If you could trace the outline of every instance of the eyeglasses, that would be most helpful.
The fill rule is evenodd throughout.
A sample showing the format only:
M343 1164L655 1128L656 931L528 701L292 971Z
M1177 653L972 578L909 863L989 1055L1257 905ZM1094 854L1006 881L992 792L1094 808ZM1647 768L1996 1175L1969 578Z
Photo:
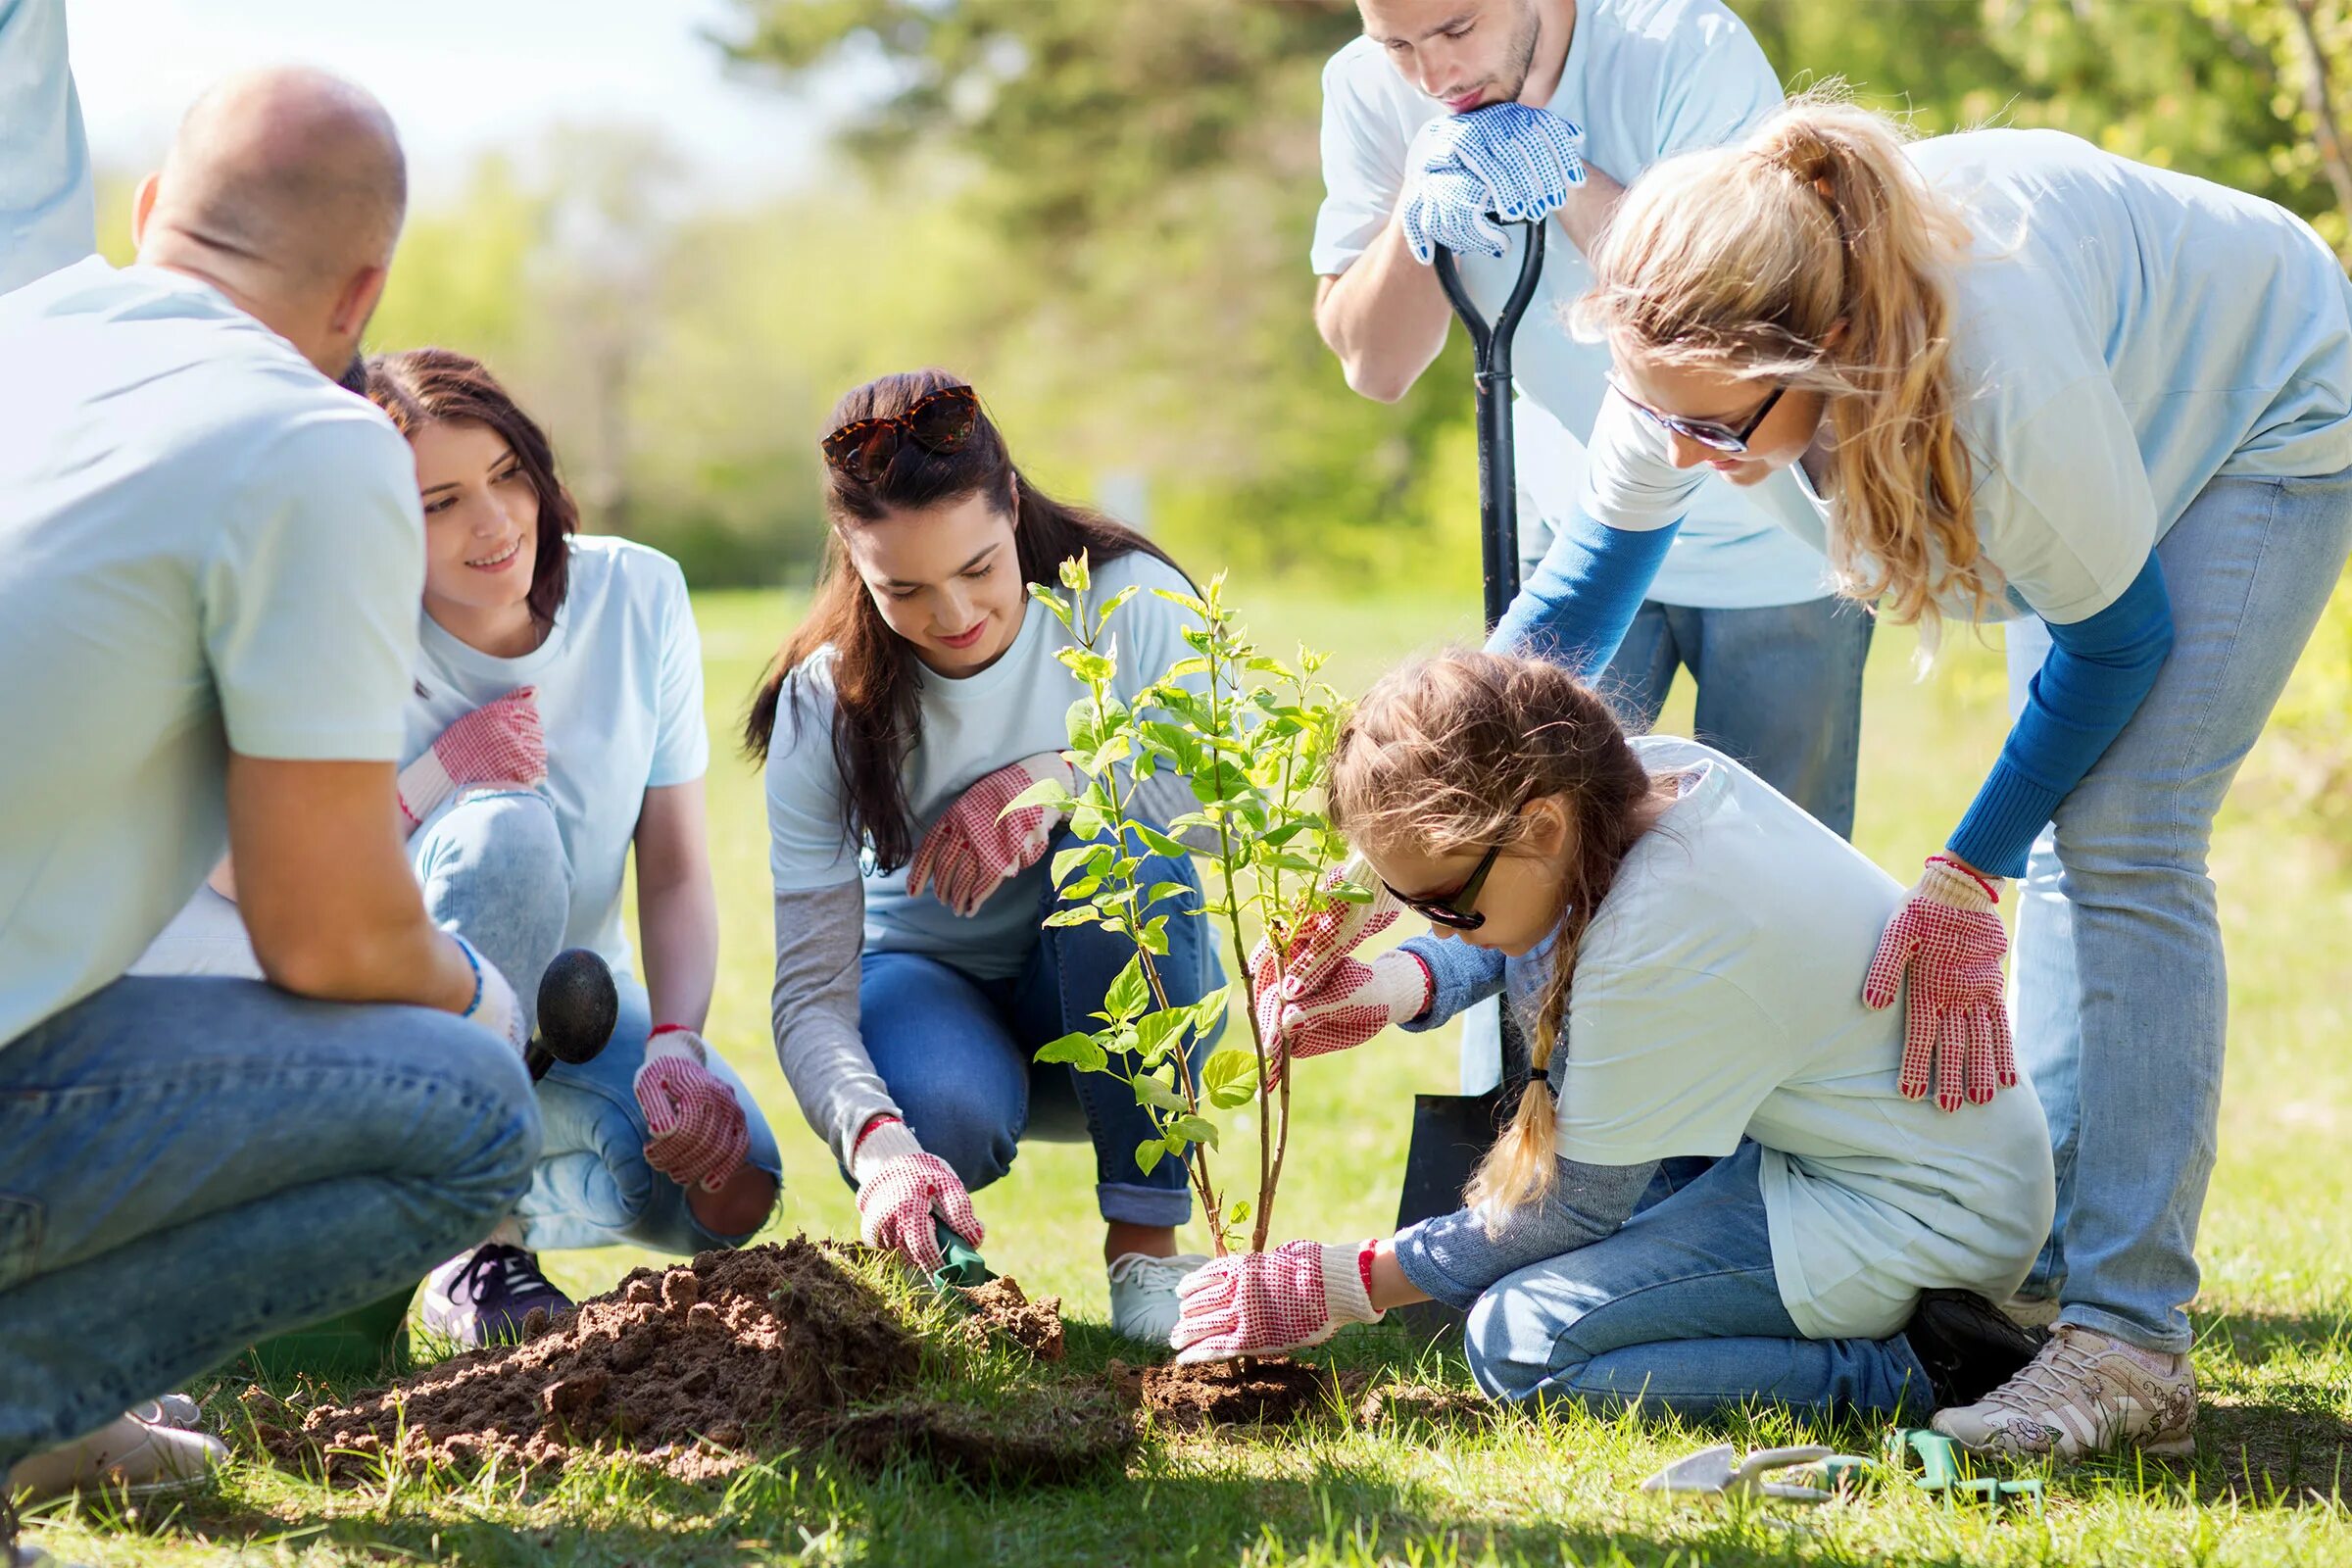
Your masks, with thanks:
M1775 387L1755 412L1737 427L1719 420L1692 418L1662 413L1635 399L1612 377L1609 382L1612 389L1639 413L1666 431L1686 438L1709 449L1729 455L1745 455L1748 449L1747 443L1787 390L1786 386Z
M1444 898L1418 898L1407 895L1383 881L1384 888L1402 905L1437 925L1459 931L1475 931L1486 923L1485 913L1475 911L1474 906L1503 845L1498 840L1485 855L1458 889Z
M977 426L980 411L976 391L966 384L940 388L912 402L902 415L855 420L833 431L819 443L826 462L837 471L864 483L873 483L882 476L906 440L935 454L954 454L967 445Z

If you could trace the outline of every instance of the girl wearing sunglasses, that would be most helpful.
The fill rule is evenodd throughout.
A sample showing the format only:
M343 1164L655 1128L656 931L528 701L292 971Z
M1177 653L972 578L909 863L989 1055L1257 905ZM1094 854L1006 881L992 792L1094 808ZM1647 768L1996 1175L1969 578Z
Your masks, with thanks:
M1033 782L1073 777L1062 758L1067 708L1083 691L1054 656L1069 639L1027 585L1056 583L1062 562L1086 555L1097 604L1125 587L1142 589L1118 613L1119 691L1129 701L1188 652L1181 635L1198 621L1151 590L1191 593L1188 578L1158 548L1121 524L1042 494L1018 469L972 389L944 371L886 375L844 396L822 443L830 532L817 596L759 690L747 726L747 747L765 761L778 946L772 1016L779 1058L811 1126L828 1142L857 1190L863 1240L936 1269L943 1224L976 1245L984 1235L968 1195L1006 1174L1023 1135L1078 1134L1093 1144L1115 1327L1163 1346L1175 1319L1175 1282L1200 1258L1176 1256L1175 1231L1192 1206L1179 1161L1139 1170L1134 1152L1152 1132L1124 1083L1033 1060L1039 1047L1089 1024L1133 950L1096 925L1050 926L1059 903L1043 860L1070 837L1046 808L1002 813ZM1170 953L1158 962L1172 1002L1200 999L1223 981L1189 859L1148 860L1144 882L1185 887L1163 898ZM1140 787L1143 810L1164 822L1194 808L1189 781L1162 774Z
M2020 877L2018 1005L2026 1065L2045 1096L2060 1160L2058 1223L2018 1308L2060 1323L2045 1354L2015 1386L1938 1425L1988 1449L2065 1453L2181 1442L2195 1401L2184 1305L2198 1286L2193 1244L2214 1150L2226 1012L2223 952L2205 856L2213 818L2352 552L2352 307L2342 267L2309 225L2269 202L2117 157L2056 132L1981 131L1904 145L1888 122L1853 107L1799 101L1734 145L1661 164L1632 189L1599 249L1582 321L1609 343L1621 393L1596 429L1585 508L1499 630L1503 643L1566 654L1581 670L1607 655L1706 468L1780 496L1791 526L1823 539L1849 594L1921 628L2007 617L2015 726L1974 802L1886 930L1866 981L1872 1005L1908 1004L1905 1089L1954 1106L2007 1082L2001 902Z
M1390 1023L1425 1031L1500 991L1526 1029L1537 1069L1458 1212L1418 1223L1387 1241L1329 1245L1308 1241L1218 1260L1186 1283L1175 1344L1188 1361L1261 1354L1314 1343L1395 1305L1433 1298L1468 1311L1467 1357L1481 1388L1504 1400L1576 1399L1604 1410L1641 1398L1693 1420L1768 1398L1822 1416L1847 1412L1918 1422L2000 1385L2033 1356L2036 1342L1992 1307L2027 1275L2053 1210L2053 1159L2030 1088L1955 1118L1898 1090L1899 1020L1863 1004L1857 948L1890 918L1903 893L1883 871L1736 761L1699 743L1660 736L1629 741L1601 700L1556 663L1465 651L1398 669L1366 694L1337 739L1329 789L1333 819L1374 875L1452 936L1420 936L1366 961L1353 954L1396 917L1393 906L1338 906L1287 973L1282 1027L1295 1056L1348 1048Z

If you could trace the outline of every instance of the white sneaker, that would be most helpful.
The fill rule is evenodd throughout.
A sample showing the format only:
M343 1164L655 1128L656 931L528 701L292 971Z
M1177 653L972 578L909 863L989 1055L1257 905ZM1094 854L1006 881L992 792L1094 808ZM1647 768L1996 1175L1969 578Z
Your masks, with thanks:
M2061 1323L2036 1357L2005 1385L1975 1404L1946 1409L1934 1416L1932 1428L1972 1450L2034 1457L2048 1455L2070 1460L2126 1447L2154 1455L2181 1456L2193 1453L2192 1427L2196 1411L2194 1373L2186 1354L2148 1351L2078 1325Z
M201 1411L197 1401L187 1395L174 1393L164 1395L133 1407L129 1413L146 1424L187 1431L196 1430L200 1423Z
M1208 1261L1205 1256L1192 1253L1160 1258L1131 1251L1110 1262L1108 1269L1113 1329L1124 1337L1168 1348L1180 1312L1177 1291L1180 1282Z
M206 1435L149 1424L127 1413L92 1435L21 1460L7 1475L7 1488L20 1503L39 1503L86 1490L136 1498L192 1489L206 1481L227 1458L226 1445Z

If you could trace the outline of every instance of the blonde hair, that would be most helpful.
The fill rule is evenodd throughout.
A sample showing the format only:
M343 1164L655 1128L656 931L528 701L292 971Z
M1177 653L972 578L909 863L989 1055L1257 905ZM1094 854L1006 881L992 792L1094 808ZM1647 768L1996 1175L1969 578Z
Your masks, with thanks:
M1790 101L1738 144L1680 156L1649 169L1625 196L1592 259L1596 282L1576 308L1578 328L1653 363L1825 393L1836 449L1829 492L1838 510L1829 542L1840 589L1899 623L1917 623L1932 648L1942 610L1962 605L1980 615L2002 592L2001 576L1982 555L1974 517L1971 459L1956 428L1951 348L1951 270L1971 240L1958 210L1931 188L1908 162L1897 122L1838 98L1835 86Z
M1498 844L1509 854L1535 826L1522 808L1540 797L1562 797L1569 830L1559 857L1564 906L1531 1047L1533 1072L1509 1123L1462 1197L1495 1223L1501 1211L1547 1197L1556 1173L1556 1109L1547 1078L1569 996L1578 943L1630 847L1657 820L1661 796L1615 717L1591 690L1553 662L1450 649L1404 665L1378 681L1355 707L1337 736L1327 794L1332 823L1353 843L1407 844L1432 855L1482 852Z

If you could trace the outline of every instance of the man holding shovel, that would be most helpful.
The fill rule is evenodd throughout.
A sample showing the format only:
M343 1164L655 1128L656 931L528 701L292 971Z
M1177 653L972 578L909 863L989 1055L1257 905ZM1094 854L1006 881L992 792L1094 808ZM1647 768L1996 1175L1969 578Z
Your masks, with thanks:
M1519 267L1492 214L1553 222L1542 275L1515 344L1516 383L1533 414L1518 437L1522 516L1538 523L1520 543L1523 559L1542 555L1551 521L1567 519L1583 470L1582 443L1608 393L1606 348L1570 337L1561 311L1591 284L1586 258L1625 186L1646 167L1675 153L1724 143L1782 102L1779 80L1742 22L1716 0L1357 0L1365 32L1332 57L1324 72L1323 166L1328 189L1313 238L1317 324L1356 392L1388 402L1401 398L1442 351L1453 313L1430 264L1439 247L1454 252L1468 295L1492 318ZM1873 626L1869 615L1832 596L1826 562L1728 482L1705 488L1599 687L1637 733L1654 723L1679 665L1697 682L1695 730L1841 835L1851 835L1863 668ZM1465 1019L1464 1090L1494 1083L1496 1012L1491 1004Z
M227 80L198 102L134 208L140 265L118 270L99 257L11 255L25 283L0 301L0 1564L29 1559L13 1544L13 1506L85 1487L141 1494L199 1479L223 1451L169 1403L128 1410L259 1339L375 1299L485 1231L524 1190L540 1141L513 994L493 967L429 922L397 836L393 775L416 651L423 534L411 456L383 416L328 379L351 362L390 262L406 195L402 153L383 110L355 86L312 72L265 72ZM122 976L232 844L246 921L269 983ZM0 0L0 113L74 118L59 0ZM57 196L56 181L33 177L1 186ZM77 149L78 125L29 144ZM0 234L34 229L0 213Z

